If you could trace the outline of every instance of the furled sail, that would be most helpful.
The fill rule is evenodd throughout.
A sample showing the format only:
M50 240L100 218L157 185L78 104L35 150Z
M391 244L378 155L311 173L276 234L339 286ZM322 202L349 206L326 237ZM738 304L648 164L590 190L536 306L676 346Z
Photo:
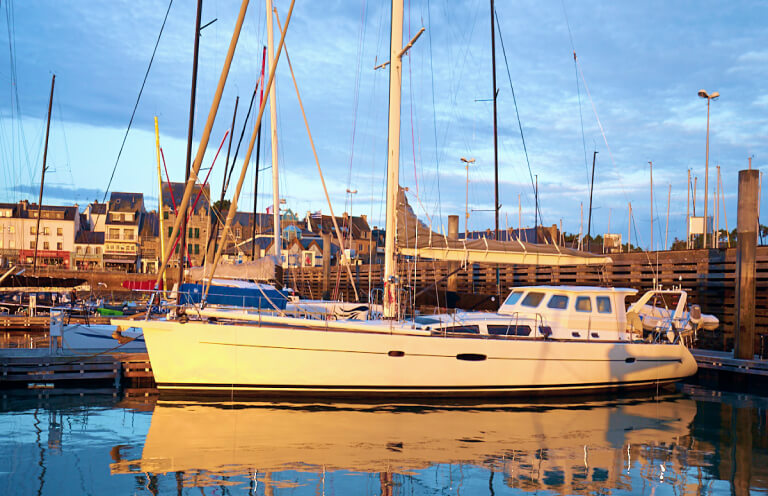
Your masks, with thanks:
M221 264L217 267L215 275L216 279L238 279L260 281L274 281L282 278L277 269L278 264L275 257L271 256L266 256L255 260L234 264ZM193 267L188 270L186 281L190 282L203 282L205 277L205 267Z
M499 241L485 237L478 239L451 239L446 235L434 232L416 216L405 195L405 191L401 186L398 196L397 223L397 245L399 253L406 256L417 256L424 258L472 263L526 264L543 265L602 265L613 262L610 257L581 251L552 244L537 244L525 242L519 240Z

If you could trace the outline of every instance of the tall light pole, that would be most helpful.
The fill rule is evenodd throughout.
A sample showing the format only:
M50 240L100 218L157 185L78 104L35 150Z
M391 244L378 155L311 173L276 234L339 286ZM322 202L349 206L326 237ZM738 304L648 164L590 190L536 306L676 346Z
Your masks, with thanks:
M709 144L709 127L710 105L711 100L716 99L720 96L719 92L714 92L710 94L703 89L698 91L698 96L707 100L707 120L706 143L705 174L705 190L704 213L704 224L703 247L707 249L708 239L707 241L708 233L708 166Z
M464 157L461 157L460 161L464 162L466 170L466 190L465 213L465 241L468 237L468 221L469 217L468 202L468 198L469 170L469 164L474 163L475 159L474 158L468 159Z

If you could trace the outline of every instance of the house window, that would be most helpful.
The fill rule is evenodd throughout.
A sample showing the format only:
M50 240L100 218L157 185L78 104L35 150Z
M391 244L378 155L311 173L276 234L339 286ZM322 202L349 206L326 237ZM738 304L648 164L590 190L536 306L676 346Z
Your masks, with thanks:
M35 241L30 241L29 246L30 249L34 249L35 247Z
M85 254L87 255L91 254L91 248L88 246L86 246L85 250Z
M168 220L169 218L169 212L164 210L163 215L164 220Z
M59 227L57 229L57 235L59 236L63 236L63 228Z
M63 249L63 243L61 242L57 242L57 249L58 251L62 251Z
M49 242L45 241L43 244L43 249L45 250L49 250L50 248Z
M166 235L170 238L172 234L173 230L173 227L168 227L168 235Z
M188 238L192 238L193 236L194 231L192 227L189 227L188 230Z
M82 248L83 247L80 246L76 247L76 252L77 254L81 254L82 252Z
M4 248L3 247L3 241L4 240L0 239L0 249Z
M120 233L119 229L115 228L110 228L109 231L109 239L118 240L120 239Z
M15 232L15 226L11 225L10 227L9 225L9 233L14 234Z
M198 228L194 228L195 236L196 239L199 239L200 237L200 229Z
M199 244L195 244L194 247L194 252L197 256L200 252L199 247Z
M133 240L134 236L133 235L133 230L129 229L124 229L123 232L123 239L128 240Z
M31 235L35 235L36 233L36 227L34 226L30 226L30 233Z
M95 247L94 251L96 255L97 254L100 254L100 247Z

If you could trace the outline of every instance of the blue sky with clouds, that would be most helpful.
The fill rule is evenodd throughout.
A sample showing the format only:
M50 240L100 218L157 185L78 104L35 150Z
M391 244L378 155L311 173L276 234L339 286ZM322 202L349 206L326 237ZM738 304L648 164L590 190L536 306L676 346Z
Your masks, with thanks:
M497 64L501 225L517 226L520 194L524 226L533 224L533 194L510 87L512 80L532 171L538 178L543 223L563 223L567 232L579 231L580 203L588 204L588 174L593 150L598 150L592 232L612 231L627 234L627 205L631 200L641 247L650 244L649 160L654 162L655 246L663 244L668 185L672 184L670 239L684 236L687 169L699 178L697 214L703 202L706 117L706 102L695 95L700 87L723 94L711 107L710 192L715 188L715 165L722 166L728 227L735 228L737 173L753 155L753 167L764 168L768 154L768 96L763 83L768 75L768 4L761 2L566 2L549 0L498 2ZM42 159L44 124L51 74L57 74L45 201L83 204L103 196L168 4L164 1L69 2L1 0L0 11L0 159L3 184L0 200L36 199ZM470 229L493 228L493 192L493 156L489 6L487 1L406 1L405 39L424 26L427 30L404 60L401 157L401 183L408 187L419 215L439 225L450 214L464 215L466 178L460 157L476 158L469 175ZM286 42L336 211L350 210L348 189L357 190L350 208L381 225L386 156L388 73L372 67L388 58L390 3L363 1L297 2ZM159 117L162 144L173 181L183 179L195 10L193 0L175 0L110 190L144 192L151 206L157 195L153 116ZM278 126L281 195L293 211L327 210L288 69L283 58L277 70ZM205 159L207 167L231 122L235 96L241 97L235 136L239 136L247 103L258 75L265 34L264 2L252 1ZM204 0L203 23L218 19L202 33L195 139L201 134L239 6L235 0ZM269 144L262 153L259 196L261 210L271 196ZM220 156L211 177L213 191L219 192L224 159ZM586 83L577 78L572 55L573 42ZM252 208L252 186L242 197L243 209ZM283 22L289 1L275 2ZM595 110L610 148L605 147Z

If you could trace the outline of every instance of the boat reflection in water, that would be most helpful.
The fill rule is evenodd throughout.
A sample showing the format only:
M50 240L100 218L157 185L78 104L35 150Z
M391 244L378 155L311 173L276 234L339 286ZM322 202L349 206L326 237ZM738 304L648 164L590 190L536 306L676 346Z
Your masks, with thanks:
M177 481L182 477L184 485L265 484L270 488L306 486L313 492L323 492L332 478L337 495L349 491L372 494L429 493L464 486L457 494L487 494L512 489L526 491L549 490L561 493L588 492L616 489L634 491L652 482L699 492L702 477L688 472L687 460L691 457L691 427L698 410L696 401L674 394L653 401L628 399L576 404L528 404L473 407L426 407L341 405L229 404L159 402L155 407L140 460L124 460L118 455L111 467L112 474L176 474Z

